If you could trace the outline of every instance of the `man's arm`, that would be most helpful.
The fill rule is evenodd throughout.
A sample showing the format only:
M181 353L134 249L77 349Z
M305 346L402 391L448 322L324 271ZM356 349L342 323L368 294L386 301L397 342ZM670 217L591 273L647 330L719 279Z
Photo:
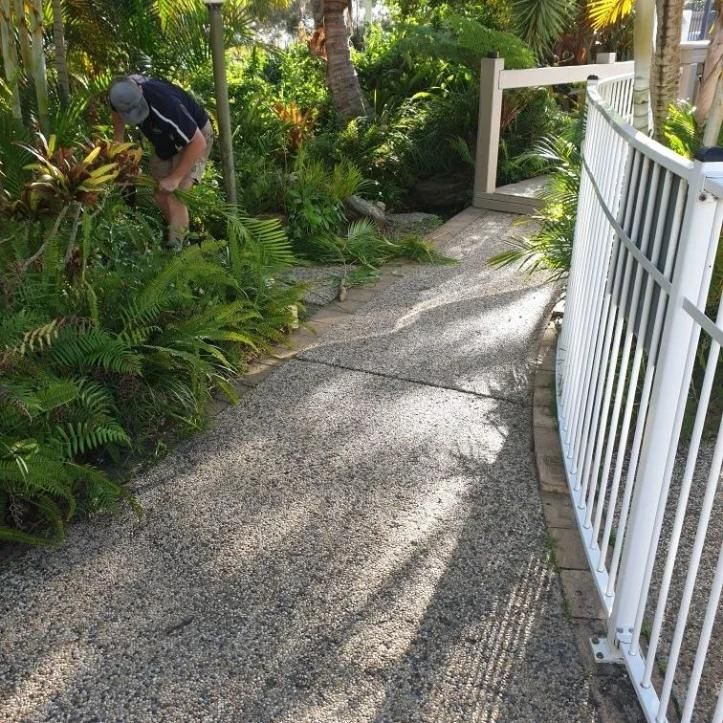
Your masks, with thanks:
M114 131L114 138L116 142L123 142L125 135L125 123L121 115L115 111L112 111L111 114Z
M188 176L197 160L201 158L206 149L207 143L205 138L198 128L190 141L183 149L180 153L180 160L176 168L172 174L160 181L160 186L161 190L171 193L176 190L183 179Z

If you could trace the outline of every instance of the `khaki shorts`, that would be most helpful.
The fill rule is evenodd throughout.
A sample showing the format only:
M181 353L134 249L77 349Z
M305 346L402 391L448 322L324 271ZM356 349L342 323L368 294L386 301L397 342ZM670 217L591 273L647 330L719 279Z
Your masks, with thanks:
M209 121L204 127L200 129L206 141L206 147L202 155L196 162L187 176L195 183L201 182L212 147L214 138L212 126ZM151 157L149 165L149 171L151 176L158 181L169 176L179 164L181 157L181 152L166 160L162 160L154 153Z

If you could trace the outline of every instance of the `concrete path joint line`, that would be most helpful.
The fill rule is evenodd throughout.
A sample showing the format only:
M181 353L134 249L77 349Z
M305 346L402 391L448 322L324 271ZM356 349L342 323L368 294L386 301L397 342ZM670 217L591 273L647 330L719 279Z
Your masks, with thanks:
M297 356L295 360L309 364L316 364L346 371L355 372L397 381L444 390L467 395L477 398L496 401L513 404L524 408L528 407L528 403L509 397L480 393L454 386L448 386L431 382L393 374L348 366L337 363L314 359L308 359L302 356Z

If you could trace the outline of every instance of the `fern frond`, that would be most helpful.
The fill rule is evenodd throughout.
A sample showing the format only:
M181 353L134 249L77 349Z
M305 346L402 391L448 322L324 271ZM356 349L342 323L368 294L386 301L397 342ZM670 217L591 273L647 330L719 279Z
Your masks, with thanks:
M93 328L80 333L74 331L62 334L50 352L54 362L68 369L79 370L98 367L114 372L135 375L140 374L142 369L142 359L138 354L131 350L123 339L115 337L103 330Z
M30 534L16 529L0 526L0 541L14 543L33 545L47 545L52 541L47 538Z
M71 380L65 379L50 380L47 385L38 390L36 394L39 410L43 412L49 412L57 408L68 404L78 398L80 390L77 384Z
M91 502L91 506L100 509L110 509L122 498L130 499L131 497L123 487L112 479L109 475L92 466L73 463L69 463L68 468L72 478L85 484L87 497Z
M86 379L82 379L77 382L78 393L77 400L87 413L95 417L106 416L110 416L115 410L115 406L113 398L108 388L99 383Z
M240 400L240 396L231 382L223 376L216 374L212 375L212 380L217 387L227 398L231 404L238 404Z
M57 337L61 324L60 319L54 319L49 322L37 328L30 330L25 333L22 341L17 348L17 352L23 357L26 353L49 348Z
M130 446L130 439L124 430L115 422L105 420L97 424L92 421L65 424L56 428L56 434L66 446L66 451L69 457L74 457L104 446L112 444Z
M220 286L235 287L237 282L220 264L209 261L206 257L216 254L226 246L225 242L205 242L200 245L188 247L170 261L166 267L139 292L135 300L137 312L143 314L153 307L166 308L172 305L174 301L191 282L208 281Z

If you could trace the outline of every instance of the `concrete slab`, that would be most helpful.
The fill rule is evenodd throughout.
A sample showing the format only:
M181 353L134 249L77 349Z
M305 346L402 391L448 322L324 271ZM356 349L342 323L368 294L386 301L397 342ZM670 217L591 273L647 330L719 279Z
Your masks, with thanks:
M4 721L225 721L337 723L360 721L596 721L597 717L569 621L564 615L559 581L547 558L543 517L532 463L529 416L515 404L291 360L245 396L242 406L223 412L210 432L191 441L135 483L146 512L143 518L100 518L74 526L62 548L30 550L0 570L0 718Z
M541 493L544 514L547 522L548 527L577 529L577 525L572 508L570 504L568 494L545 493Z
M564 569L560 572L565 598L569 606L570 614L573 618L579 618L588 620L595 619L603 621L607 619L601 606L595 584L588 570L576 570Z
M439 243L442 252L460 260L460 265L453 267L426 266L407 268L405 276L334 330L334 335L323 339L302 354L303 358L354 369L376 372L499 398L527 402L529 394L529 378L536 351L537 336L556 297L556 289L542 278L525 276L513 269L494 269L486 264L491 256L505 248L503 238L524 233L524 229L516 225L517 216L490 212L482 215L467 215L458 221L459 231Z
M535 198L540 196L548 185L550 180L549 176L543 176L536 177L505 185L497 188L497 192L512 195L530 198Z
M565 527L558 528L552 527L549 532L554 544L555 559L558 566L563 569L582 570L588 571L589 567L578 530Z

